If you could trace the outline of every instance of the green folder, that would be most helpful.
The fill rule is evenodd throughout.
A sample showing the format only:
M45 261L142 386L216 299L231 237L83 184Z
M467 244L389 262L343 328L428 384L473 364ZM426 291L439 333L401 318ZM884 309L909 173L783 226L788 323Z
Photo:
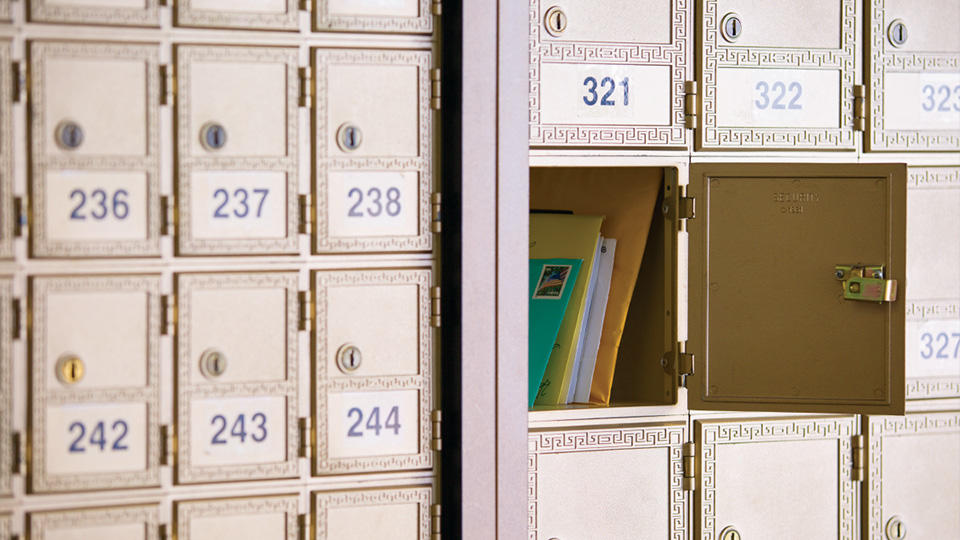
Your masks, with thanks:
M582 261L581 259L530 259L529 318L529 329L528 362L529 366L528 385L528 406L532 407L535 400L551 354L555 346L560 326L567 308Z

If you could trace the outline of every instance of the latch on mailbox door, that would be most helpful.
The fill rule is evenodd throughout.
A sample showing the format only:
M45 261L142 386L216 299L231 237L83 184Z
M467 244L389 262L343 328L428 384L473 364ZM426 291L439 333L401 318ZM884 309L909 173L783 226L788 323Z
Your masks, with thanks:
M898 285L897 280L885 279L885 269L883 265L868 266L864 265L835 265L835 276L842 284L844 298L848 300L854 300L878 302L892 302L897 299Z

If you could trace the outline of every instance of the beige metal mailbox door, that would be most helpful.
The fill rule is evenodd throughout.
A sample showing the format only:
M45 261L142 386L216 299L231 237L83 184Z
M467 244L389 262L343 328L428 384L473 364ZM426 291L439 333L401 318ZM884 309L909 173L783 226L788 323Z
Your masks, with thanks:
M226 538L233 540L294 540L305 537L299 535L298 513L299 495L284 495L282 496L259 496L250 498L178 501L174 502L176 521L174 533L177 540L216 540Z
M693 0L575 0L560 2L552 0L530 0L530 144L536 146L619 146L671 147L688 146L685 112L685 81L690 80Z
M298 172L298 53L297 48L178 45L176 49L177 67L177 157L178 253L186 255L213 254L227 255L297 253L299 249Z
M178 274L176 278L177 314L177 481L183 483L261 479L297 476L299 440L298 425L298 276L296 272L263 272L259 273L212 273Z
M688 505L683 486L683 445L688 439L686 421L642 426L620 426L607 428L548 431L531 431L529 438L530 452L529 461L529 537L544 539L602 538L606 540L629 539L681 539L687 537Z
M372 538L383 540L430 540L432 531L432 519L439 519L439 515L434 516L431 508L432 492L430 487L419 487L374 489L339 492L313 492L313 503L315 532L314 540L330 540Z
M319 50L314 51L316 176L315 197L315 250L319 252L426 251L432 250L431 212L434 120L431 105L431 53L427 51Z
M29 6L28 16L30 21L35 22L137 26L160 26L158 0L30 0L27 5Z
M30 489L35 492L122 488L159 485L159 376L158 347L160 322L159 301L160 280L158 275L105 276L37 276L30 280L30 407Z
M431 297L431 272L427 269L315 272L315 430L316 435L314 473L320 475L392 470L427 469L433 467L432 432L432 364L433 336L430 321Z
M688 379L690 409L828 412L902 414L904 407L904 302L906 214L906 167L901 164L693 164L687 194L695 199L696 217L686 220L689 233L689 333L686 350L694 356L694 372Z
M159 522L158 507L154 505L130 506L29 513L28 517L30 540L158 540Z
M914 413L901 417L870 417L867 422L867 461L868 473L864 486L864 539L883 540L906 538L959 538L960 532L960 467L960 411L929 413Z
M274 30L297 30L299 26L299 4L297 0L176 0L175 15L175 25L187 27L240 28Z
M13 395L14 381L12 373L12 335L12 279L5 276L0 278L0 497L12 495L11 472L14 465L11 461L13 450L11 446L13 411Z
M30 43L30 141L31 163L30 192L33 221L31 225L31 255L39 257L159 256L160 207L159 202L159 47L152 44L36 41Z
M960 16L960 4L953 0L934 0L918 3L907 0L871 0L865 3L867 7L867 36L864 47L869 64L868 71L870 99L867 146L870 151L960 151L960 35L956 30Z
M11 41L5 40L0 42L0 258L13 258L14 199L13 194L13 130L11 105L13 100L12 90L13 86L13 75L11 67Z
M855 76L857 65L855 42L858 9L856 0L821 0L798 2L791 0L705 0L698 4L698 93L701 98L697 144L699 149L770 149L855 150Z
M417 33L429 34L433 32L434 24L434 15L440 15L440 0L313 0L315 30L334 30L372 32Z

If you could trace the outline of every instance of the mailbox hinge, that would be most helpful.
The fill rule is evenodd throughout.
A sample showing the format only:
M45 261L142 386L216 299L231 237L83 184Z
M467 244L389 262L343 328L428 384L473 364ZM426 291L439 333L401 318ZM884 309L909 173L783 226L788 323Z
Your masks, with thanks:
M17 195L14 199L14 205L13 212L14 216L13 233L14 237L22 237L24 234L24 228L28 222L28 218L24 206L23 198Z
M431 231L434 233L440 233L442 229L441 213L442 209L442 196L441 192L433 192L431 199L432 203L431 218Z
M431 450L438 451L442 450L442 411L438 409L433 411L431 416L432 422L432 430Z
M678 209L677 211L678 219L693 219L696 217L695 204L695 197L680 196L678 200Z
M169 529L167 524L159 524L158 529L158 536L159 540L169 540Z
M160 219L161 217L160 232L161 236L168 236L172 234L176 217L176 209L172 203L169 195L160 195Z
M434 0L432 4L431 10L433 15L438 16L442 16L442 0Z
M299 442L298 455L305 458L310 456L310 431L309 418L305 417L298 418Z
M851 481L858 482L863 481L864 477L865 447L865 440L864 435L860 434L852 436L852 447L853 451L852 460L852 468Z
M865 131L866 123L866 89L865 85L854 85L853 89L854 95L854 131Z
M441 72L440 68L433 68L431 71L431 107L435 110L441 110Z
M175 302L172 295L161 295L161 335L170 335L172 334L177 321L177 315Z
M310 67L298 67L299 88L300 92L299 99L299 107L307 107L310 103L310 99L313 95L312 80L312 73Z
M682 487L684 491L694 491L696 486L696 447L694 442L685 442L682 447L683 465L683 483Z
M442 507L440 503L431 504L431 540L440 540L441 538Z
M311 323L313 316L313 300L308 291L299 291L298 294L299 320L299 330L304 331L310 330L312 327Z
M698 125L697 109L698 105L698 85L696 81L684 81L684 117L686 129L696 129Z
M309 8L310 0L299 0L299 4L298 6L299 10L304 11L309 11L310 7Z
M311 234L312 230L312 206L309 194L298 194L299 208L299 234Z
M298 514L297 518L298 528L298 540L306 540L307 536L307 527L308 529L307 514Z
M431 288L430 296L431 294L431 326L437 328L441 327L441 286L435 286Z
M11 468L10 473L15 475L22 474L23 466L23 458L24 454L23 449L23 438L20 432L16 431L11 434L11 449L12 453L11 460Z
M159 67L160 83L160 105L171 105L176 94L176 78L170 66L162 63Z
M12 82L12 98L13 102L18 103L22 101L23 94L26 89L26 74L23 65L18 61L13 61L11 65Z
M22 324L22 304L20 298L13 298L11 303L12 315L12 339L16 340L21 338Z
M169 425L160 425L160 453L159 460L161 465L171 465L171 456L173 452L172 445L172 433Z

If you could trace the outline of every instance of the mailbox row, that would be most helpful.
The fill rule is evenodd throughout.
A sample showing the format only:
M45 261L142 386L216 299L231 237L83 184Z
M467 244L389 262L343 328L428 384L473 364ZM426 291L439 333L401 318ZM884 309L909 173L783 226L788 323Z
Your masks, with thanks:
M297 271L175 273L173 294L161 294L160 274L49 276L29 277L27 304L28 392L26 458L30 491L43 492L157 486L162 465L173 465L178 484L300 477L300 457L312 457L314 475L325 475L433 468L434 421L439 421L432 394L434 308L438 294L428 268L312 272L310 290L300 291ZM160 336L172 335L173 383L161 384L161 373L169 373ZM1 370L4 396L11 396L10 343L5 343ZM162 425L161 406L173 402L173 426ZM1 417L9 430L12 402L7 398ZM6 280L3 295L10 297L10 280ZM163 393L174 387L172 398ZM301 396L309 386L311 397Z

